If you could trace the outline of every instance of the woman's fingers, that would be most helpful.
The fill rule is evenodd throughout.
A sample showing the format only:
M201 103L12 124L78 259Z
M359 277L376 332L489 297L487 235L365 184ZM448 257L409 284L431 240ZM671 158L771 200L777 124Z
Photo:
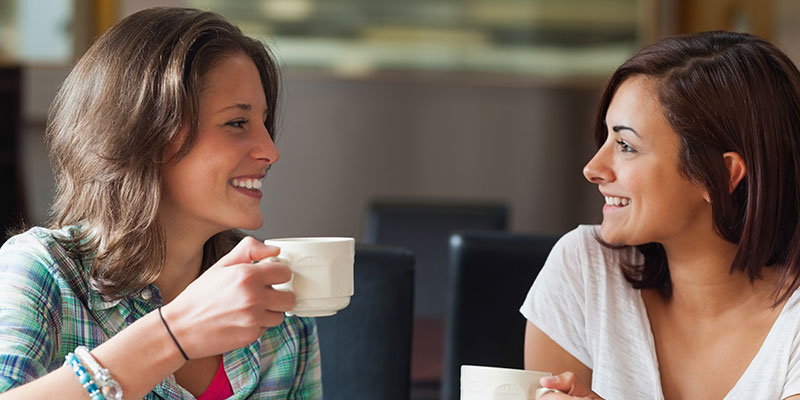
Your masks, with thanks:
M558 393L554 392L543 394L539 399L546 400L571 399L581 398L586 399L597 400L601 398L595 394L585 385L580 381L574 373L568 371L558 375L542 377L539 384L546 388L555 389L563 393Z
M215 266L227 266L235 264L242 264L260 260L269 257L277 256L280 252L279 248L273 246L269 246L249 236L244 238L228 253L218 260Z
M208 277L220 281L225 285L231 286L233 290L231 294L241 299L227 303L232 306L238 303L241 310L251 310L256 315L260 314L259 310L275 311L280 313L291 310L295 304L295 296L292 292L275 289L271 286L288 282L292 277L292 272L285 264L274 262L261 262L253 264L244 264L230 265L224 270L219 270L220 274Z
M292 310L296 303L296 298L294 294L295 293L276 290L270 287L266 289L266 293L264 295L264 302L265 306L264 309L268 311L273 311L281 313Z
M261 261L251 265L248 267L257 270L257 274L262 277L263 284L268 286L276 284L287 283L292 277L292 272L288 266L280 262L268 261Z

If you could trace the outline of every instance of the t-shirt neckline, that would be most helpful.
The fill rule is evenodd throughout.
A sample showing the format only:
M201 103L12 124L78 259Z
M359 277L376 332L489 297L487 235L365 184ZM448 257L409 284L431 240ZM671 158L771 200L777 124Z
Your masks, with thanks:
M731 394L735 394L742 383L752 373L751 371L757 363L764 350L777 333L779 326L783 325L784 321L788 316L787 310L794 308L800 299L800 289L794 291L784 305L758 350L756 354L750 361L747 367L731 389L726 394L723 400L728 399ZM646 337L650 351L651 363L654 367L651 372L657 388L658 399L664 399L660 377L660 369L655 348L655 341L641 289L639 289L637 299L638 303L640 323L645 327Z

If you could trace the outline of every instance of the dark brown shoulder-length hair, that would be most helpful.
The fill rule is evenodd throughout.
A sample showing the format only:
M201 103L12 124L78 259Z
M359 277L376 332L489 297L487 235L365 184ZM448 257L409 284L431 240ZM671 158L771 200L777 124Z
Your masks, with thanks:
M615 92L622 82L634 75L644 75L656 79L659 100L665 116L680 139L679 168L688 179L706 188L710 197L714 228L722 238L739 246L730 271L744 271L751 280L759 279L765 267L779 270L780 281L774 292L775 304L782 302L800 285L800 225L798 215L800 203L800 73L788 57L767 41L749 34L715 31L669 37L642 49L621 65L611 76L602 92L595 121L595 140L599 148L607 137L605 116ZM636 246L644 257L644 264L624 266L625 276L636 288L655 288L667 295L671 294L671 282L665 251L659 243ZM733 192L729 191L729 176L722 157L723 152L736 152L744 159L746 175Z
M130 15L102 35L81 58L62 85L50 110L46 138L57 187L51 211L51 228L80 225L79 233L69 240L69 247L77 257L95 256L89 276L93 286L106 298L117 299L139 290L154 281L163 269L166 251L164 232L157 219L161 193L161 171L165 163L176 161L188 153L197 137L199 95L203 78L222 58L241 53L251 58L258 70L268 106L265 126L274 139L279 77L276 63L264 45L257 40L244 36L239 29L215 13L183 8L152 8ZM212 237L204 246L204 270L230 249L242 234L227 230ZM189 133L175 156L166 161L165 148L187 124Z

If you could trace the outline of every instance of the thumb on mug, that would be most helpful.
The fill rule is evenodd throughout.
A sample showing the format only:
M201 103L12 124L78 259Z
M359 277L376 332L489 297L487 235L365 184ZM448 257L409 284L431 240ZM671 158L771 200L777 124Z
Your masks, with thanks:
M592 391L583 384L573 372L567 371L557 375L551 376L547 376L540 378L540 383L544 389L554 389L558 392L564 393L570 396L578 397L593 398L597 397ZM542 395L554 392L543 392Z
M224 266L228 266L238 264L252 263L254 261L258 261L265 258L277 256L280 252L279 248L274 246L270 246L249 236L247 236L240 241L231 251L219 259L215 265Z

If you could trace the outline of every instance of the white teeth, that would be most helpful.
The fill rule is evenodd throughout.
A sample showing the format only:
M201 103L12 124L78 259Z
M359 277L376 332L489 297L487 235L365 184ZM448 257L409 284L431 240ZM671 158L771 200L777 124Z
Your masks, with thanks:
M605 201L607 205L618 206L626 206L630 204L631 200L627 198L623 198L614 196L605 196Z
M251 189L259 189L262 187L262 183L260 179L254 179L246 178L238 179L240 178L235 178L231 180L231 184L235 187Z

